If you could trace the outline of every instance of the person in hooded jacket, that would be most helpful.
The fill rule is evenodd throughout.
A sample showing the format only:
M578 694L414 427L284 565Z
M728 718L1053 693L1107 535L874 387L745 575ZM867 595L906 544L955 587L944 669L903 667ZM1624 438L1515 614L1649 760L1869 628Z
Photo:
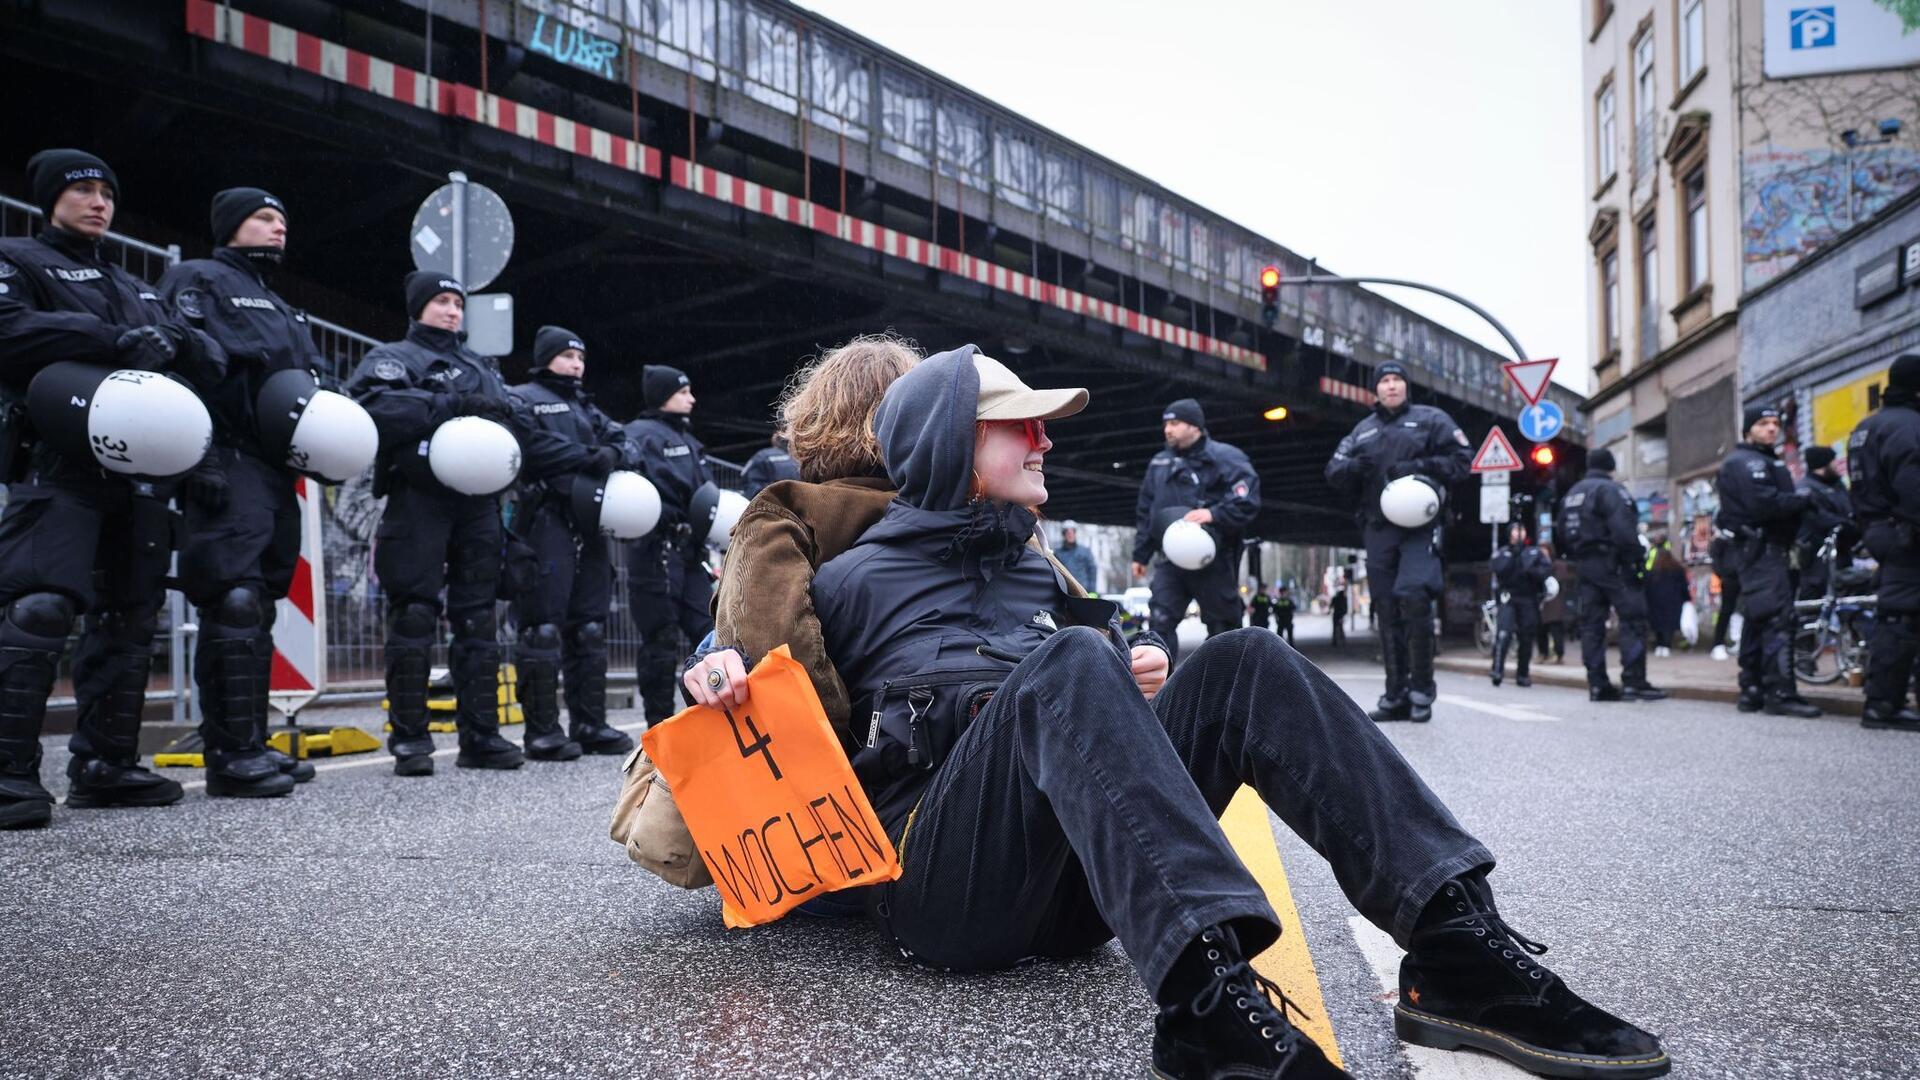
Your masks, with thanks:
M299 556L302 526L294 473L284 460L274 460L262 441L256 415L259 392L270 376L291 369L317 373L323 364L304 313L281 298L270 286L284 256L289 226L284 203L263 189L242 187L216 193L210 210L213 257L179 262L163 276L159 288L184 319L222 343L231 361L226 378L205 396L215 423L215 444L206 461L183 481L184 536L179 561L182 592L199 608L201 631L194 657L209 796L262 797L283 795L315 776L314 766L265 745L277 601L289 594Z
M1237 588L1244 537L1260 511L1260 481L1244 451L1210 436L1202 407L1191 397L1169 403L1162 415L1165 448L1150 460L1137 500L1135 538L1131 570L1136 579L1146 577L1151 562L1151 627L1168 646L1171 660L1178 660L1178 628L1192 603L1197 602L1209 636L1243 626L1246 611ZM1186 569L1157 554L1164 531L1176 519L1207 526L1218 540L1214 559L1199 570Z
M750 457L743 471L742 493L749 501L768 485L781 480L801 479L801 471L789 450L785 433L776 433L772 438L769 446L761 449Z
M84 620L71 672L80 712L70 744L68 808L166 805L180 800L183 788L139 765L139 730L175 531L167 502L175 486L107 472L96 462L64 454L23 416L0 434L8 501L0 518L0 828L42 827L51 821L52 797L38 779L45 709L73 623ZM219 344L181 319L156 290L125 271L101 250L123 189L108 164L83 150L55 149L35 154L27 164L27 181L47 223L35 237L0 240L0 378L9 397L22 400L35 374L58 361L185 374L202 393L223 378L227 359Z
M1079 597L1031 539L1045 487L1046 422L1084 407L1085 390L1034 390L971 346L926 359L887 389L874 426L897 496L853 547L821 566L810 590L828 654L866 728L855 732L854 768L903 860L901 879L864 890L869 910L906 958L961 971L1010 967L1028 957L1078 954L1117 936L1157 1003L1152 1066L1159 1076L1268 1075L1301 1078L1346 1076L1286 1020L1290 1002L1249 964L1280 932L1271 908L1215 820L1242 785L1252 785L1275 812L1326 857L1355 907L1409 948L1396 1023L1403 1038L1442 1046L1478 1045L1534 1067L1573 1053L1630 1077L1663 1075L1668 1065L1656 1038L1588 1004L1533 960L1544 948L1511 931L1497 914L1486 878L1493 856L1462 829L1386 739L1334 683L1272 634L1243 629L1211 638L1169 679L1165 647L1151 634L1128 646L1113 603ZM712 670L719 692L743 701L744 675Z
M1340 443L1325 469L1326 481L1337 491L1356 499L1367 557L1369 592L1378 615L1386 688L1371 715L1376 721L1430 721L1437 690L1433 674L1435 605L1444 591L1440 518L1418 528L1405 528L1387 520L1381 508L1381 493L1390 481L1406 476L1424 476L1443 493L1467 477L1472 457L1466 435L1447 413L1436 407L1411 403L1406 367L1394 360L1376 367L1373 410Z
M1790 472L1776 454L1781 427L1779 410L1758 404L1746 410L1743 426L1744 439L1724 460L1715 479L1721 502L1716 527L1731 533L1730 557L1741 584L1740 609L1743 619L1739 651L1739 711L1812 718L1822 711L1798 693L1793 658L1795 588L1792 581L1791 554L1810 497L1796 492Z
M523 462L539 474L563 451L549 433L527 422L492 360L467 349L463 329L466 292L460 282L436 272L415 271L405 278L404 295L411 322L404 339L370 349L350 377L346 391L371 414L381 437L373 490L388 499L376 531L374 565L389 606L385 648L390 750L396 776L432 776L434 744L428 726L429 660L443 609L453 632L449 658L457 697L458 767L513 770L523 764L523 752L497 732L499 646L494 605L503 568L503 527L498 496L461 495L435 480L421 450L440 425L459 416L477 416L505 424L520 442Z
M1880 564L1876 608L1865 682L1866 705L1861 725L1878 729L1920 731L1920 713L1907 706L1920 650L1920 353L1905 353L1893 361L1879 409L1860 423L1848 438L1848 465L1864 546Z
M1808 511L1801 519L1796 540L1799 599L1823 598L1828 582L1827 566L1817 555L1829 535L1838 530L1834 565L1840 568L1849 567L1859 534L1846 481L1836 469L1836 453L1831 447L1815 445L1802 454L1807 473L1795 489L1808 497Z
M575 517L573 497L576 482L603 482L610 471L638 468L641 456L624 429L599 409L583 386L587 349L580 337L564 327L543 326L535 333L529 382L511 388L529 423L553 435L558 452L524 473L513 531L534 553L534 566L515 597L514 618L519 634L516 661L518 692L526 725L523 752L535 760L572 760L583 754L624 755L634 747L632 737L611 727L606 720L607 638L612 582L611 541L596 530L587 531ZM559 719L562 671L569 730L563 735Z
M1546 582L1552 575L1552 563L1547 554L1538 547L1529 545L1525 523L1515 522L1509 526L1509 543L1493 556L1490 567L1499 604L1490 678L1495 687L1502 683L1507 650L1518 643L1515 677L1516 686L1531 687L1530 670L1534 641L1539 629L1540 605Z
M704 447L691 431L691 414L696 402L686 373L665 365L645 365L641 381L645 410L625 430L639 451L644 470L659 491L662 517L652 533L627 545L629 612L643 639L637 665L637 679L648 724L657 723L675 715L675 679L682 657L711 630L712 577L706 566L706 539L689 519L696 492L712 482L704 462Z

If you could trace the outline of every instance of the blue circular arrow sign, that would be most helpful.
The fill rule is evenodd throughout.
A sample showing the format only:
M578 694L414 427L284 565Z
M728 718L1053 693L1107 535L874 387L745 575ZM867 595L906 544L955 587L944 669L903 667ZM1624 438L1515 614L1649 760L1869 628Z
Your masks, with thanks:
M1552 440L1565 426L1565 414L1560 406L1550 400L1543 400L1525 408L1519 414L1518 425L1523 436L1529 440L1537 443Z

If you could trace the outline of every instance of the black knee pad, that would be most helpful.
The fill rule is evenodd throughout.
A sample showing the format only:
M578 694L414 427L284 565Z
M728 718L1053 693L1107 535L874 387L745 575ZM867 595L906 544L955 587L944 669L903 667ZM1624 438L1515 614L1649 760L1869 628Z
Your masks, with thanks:
M573 629L573 642L576 647L587 650L598 650L606 646L605 625L597 620L581 624Z
M227 627L250 630L260 628L263 622L265 605L260 591L252 586L243 585L234 587L223 594L211 605L202 609L207 619Z
M27 594L14 601L7 610L7 622L25 633L41 638L64 639L70 632L77 613L72 599L62 594L47 592Z
M551 623L542 623L533 626L523 627L520 634L521 641L527 648L545 651L557 650L562 642L559 628Z
M419 602L407 602L396 607L389 613L389 629L394 635L409 638L429 638L436 632L439 614L432 605Z

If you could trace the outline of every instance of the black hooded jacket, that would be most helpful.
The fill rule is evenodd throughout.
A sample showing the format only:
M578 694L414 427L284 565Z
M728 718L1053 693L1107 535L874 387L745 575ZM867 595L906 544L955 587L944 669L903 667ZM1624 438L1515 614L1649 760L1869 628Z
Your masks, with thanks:
M1911 389L1890 385L1883 395L1881 408L1861 422L1849 437L1847 462L1854 508L1863 526L1890 521L1920 527L1920 403Z
M1415 473L1436 481L1444 491L1466 479L1473 459L1470 445L1460 426L1443 410L1429 405L1405 404L1395 411L1378 404L1338 445L1325 470L1326 481L1340 493L1357 499L1357 517L1364 526L1386 522L1380 507L1380 492L1390 480Z
M1721 503L1716 522L1722 529L1763 535L1769 545L1784 549L1792 546L1799 529L1800 519L1810 500L1806 494L1796 492L1793 479L1785 463L1779 460L1775 447L1742 442L1723 461L1716 478L1716 485Z
M887 391L874 424L897 496L881 519L849 550L820 567L811 589L828 653L848 688L859 747L853 763L883 822L896 823L912 806L977 709L1022 658L1063 626L1090 625L1105 629L1123 660L1130 653L1113 603L1076 596L1044 555L1027 543L1037 522L1029 509L983 500L969 502L979 381L971 345L925 359Z
M605 446L620 452L619 469L639 469L640 453L624 429L597 407L579 379L543 368L533 371L529 382L510 387L511 394L524 406L527 422L554 437L554 452L535 467L523 470L523 481L544 483L580 471L593 451Z
M656 546L668 537L672 528L686 522L694 493L710 479L704 461L704 445L691 433L691 419L687 415L648 410L625 426L625 432L637 449L644 471L659 492L662 510L658 528L638 543L644 547Z

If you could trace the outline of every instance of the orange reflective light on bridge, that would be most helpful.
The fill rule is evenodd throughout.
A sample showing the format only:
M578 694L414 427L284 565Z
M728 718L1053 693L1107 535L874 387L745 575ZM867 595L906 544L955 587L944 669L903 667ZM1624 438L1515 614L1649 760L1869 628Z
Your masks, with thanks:
M1266 420L1273 421L1280 421L1287 418L1289 414L1289 409L1285 405L1272 407L1266 410L1263 415Z

